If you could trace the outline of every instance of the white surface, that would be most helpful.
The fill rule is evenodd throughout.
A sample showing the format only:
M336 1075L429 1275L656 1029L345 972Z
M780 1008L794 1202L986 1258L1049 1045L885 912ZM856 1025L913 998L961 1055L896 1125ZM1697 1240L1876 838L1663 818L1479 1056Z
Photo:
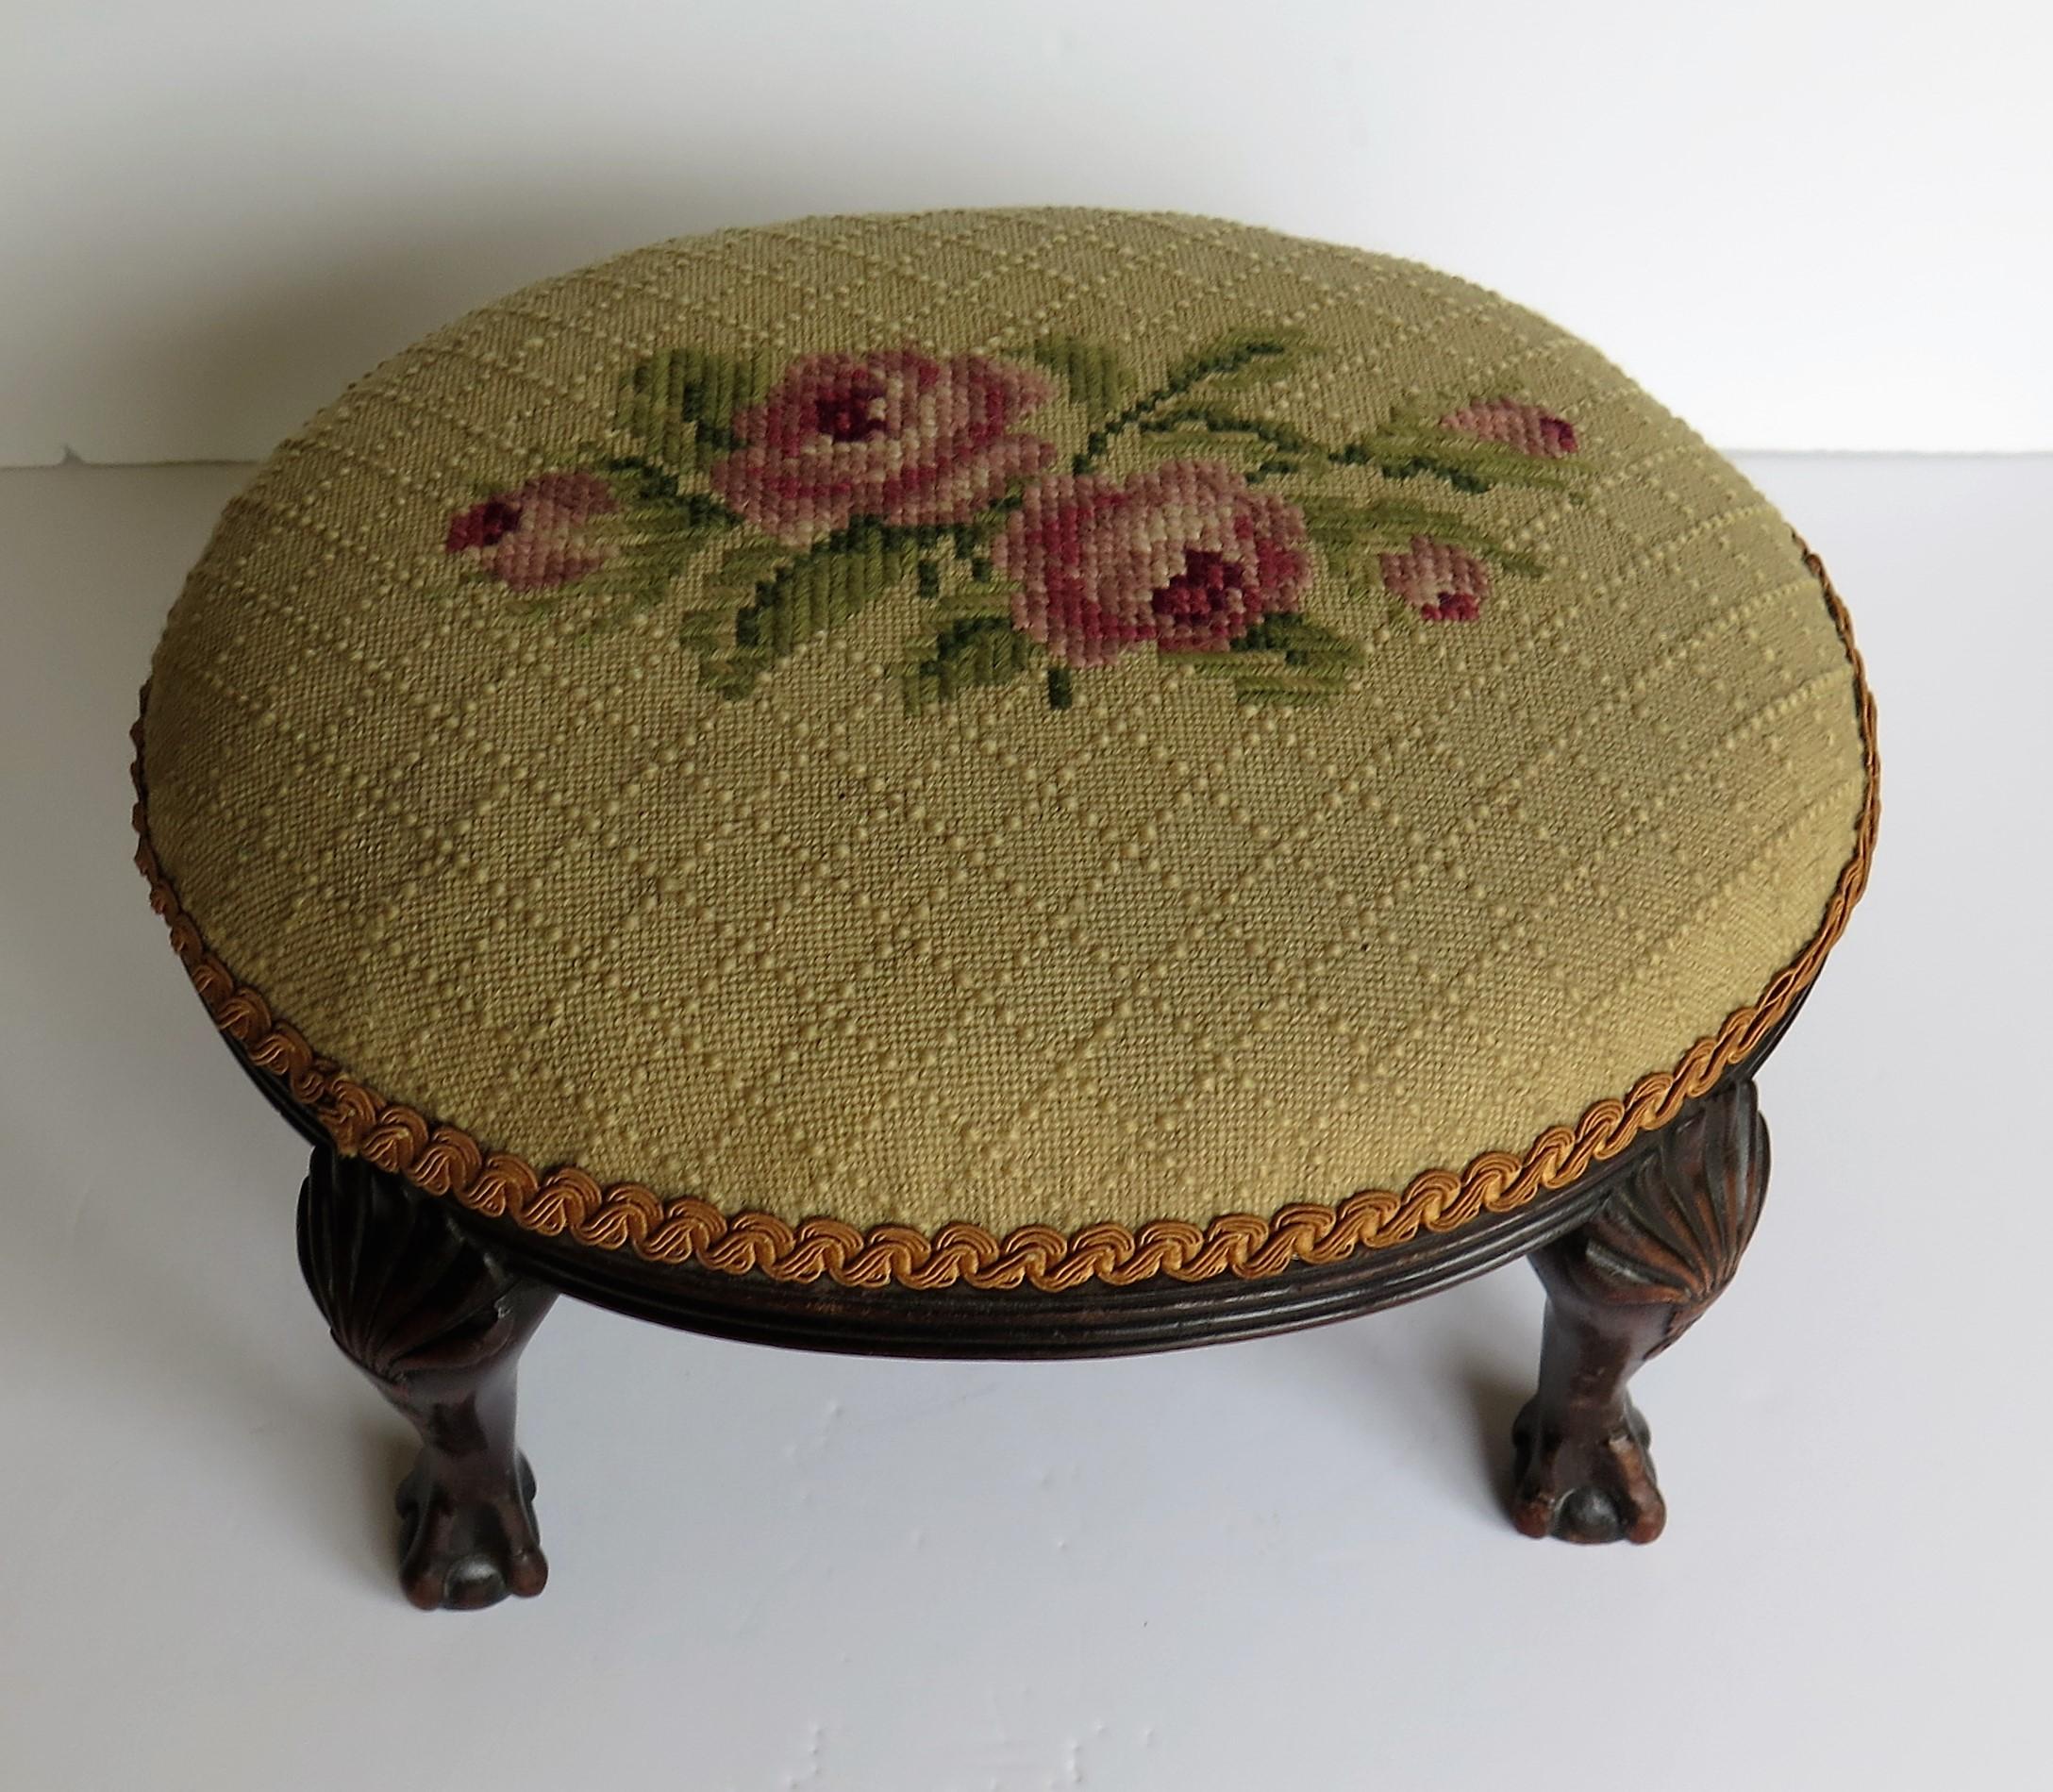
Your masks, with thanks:
M526 1358L523 1418L555 1581L539 1601L424 1618L396 1594L389 1497L408 1434L328 1344L294 1269L291 1205L304 1158L213 1041L129 864L125 727L159 620L235 470L0 474L0 1784L13 1792L458 1792L673 1784L691 1792L1028 1792L1083 1784L1127 1792L1414 1792L2008 1787L2042 1783L2048 1564L2043 1377L2053 1224L2043 1163L2047 1086L2045 796L2053 605L2045 565L2008 548L2047 514L2053 461L1763 461L1749 463L1828 557L1855 609L1881 703L1887 808L1875 889L1763 1082L1777 1180L1745 1274L1697 1331L1642 1378L1673 1519L1656 1547L1580 1551L1516 1537L1495 1507L1507 1425L1534 1371L1540 1295L1518 1266L1410 1308L1324 1331L1174 1356L1053 1366L868 1363L715 1344L562 1302Z
M1742 448L2053 449L2053 360L2043 310L2053 277L2053 112L2045 100L2053 15L2039 0L1729 0L1712 8L1623 0L1467 0L1458 6L1303 0L1040 0L1031 8L952 0L756 0L713 6L627 0L583 10L556 0L372 0L321 8L284 0L0 0L0 462L257 457L383 355L510 287L656 238L815 211L1049 202L1160 207L1223 215L1412 256L1494 285L1593 340L1714 442Z

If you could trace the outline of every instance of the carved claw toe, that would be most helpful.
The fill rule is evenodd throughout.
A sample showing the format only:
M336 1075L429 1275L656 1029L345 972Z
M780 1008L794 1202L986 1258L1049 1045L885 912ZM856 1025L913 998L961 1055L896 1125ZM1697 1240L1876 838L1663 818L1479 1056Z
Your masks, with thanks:
M509 1596L532 1597L542 1591L549 1575L531 1500L536 1482L524 1456L519 1461L518 1484L494 1497L459 1500L436 1478L426 1456L397 1490L396 1504L403 1522L401 1584L409 1601L423 1609L477 1610L494 1604Z
M1590 1544L1625 1540L1647 1544L1661 1534L1666 1514L1647 1449L1651 1432L1636 1408L1627 1404L1623 1421L1606 1432L1589 1437L1573 1436L1541 1419L1536 1400L1523 1410L1513 1427L1514 1465L1513 1521L1524 1534Z

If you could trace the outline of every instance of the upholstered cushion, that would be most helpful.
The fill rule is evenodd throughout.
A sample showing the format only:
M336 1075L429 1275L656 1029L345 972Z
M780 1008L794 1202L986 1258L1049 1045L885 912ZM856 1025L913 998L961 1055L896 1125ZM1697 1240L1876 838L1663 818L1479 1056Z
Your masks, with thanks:
M392 360L285 444L232 504L170 619L146 698L144 859L215 1015L343 1140L487 1211L675 1262L922 1283L1277 1270L1530 1199L1664 1118L1782 1016L1859 893L1874 813L1862 694L1839 611L1783 520L1736 471L1592 349L1498 297L1407 261L1193 218L1052 209L815 220L663 243L514 294Z

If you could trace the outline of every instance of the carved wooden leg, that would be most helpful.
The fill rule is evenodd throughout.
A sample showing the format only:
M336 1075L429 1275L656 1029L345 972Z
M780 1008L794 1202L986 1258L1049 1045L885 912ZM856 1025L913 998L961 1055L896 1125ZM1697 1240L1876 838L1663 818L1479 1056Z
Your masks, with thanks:
M542 1591L547 1574L531 1503L535 1479L515 1443L515 1382L518 1354L556 1298L554 1290L511 1273L459 1228L442 1203L363 1161L316 1147L298 1208L298 1238L303 1273L339 1347L414 1426L423 1443L419 1460L397 1492L403 1529L401 1583L418 1607L471 1609Z
M1641 1365L1678 1337L1729 1282L1757 1222L1768 1176L1768 1141L1751 1080L1735 1079L1664 1130L1658 1145L1591 1220L1530 1259L1549 1293L1538 1391L1514 1424L1514 1521L1524 1533L1586 1543L1654 1540L1664 1527L1665 1510L1647 1451L1649 1429L1627 1396L1627 1382Z

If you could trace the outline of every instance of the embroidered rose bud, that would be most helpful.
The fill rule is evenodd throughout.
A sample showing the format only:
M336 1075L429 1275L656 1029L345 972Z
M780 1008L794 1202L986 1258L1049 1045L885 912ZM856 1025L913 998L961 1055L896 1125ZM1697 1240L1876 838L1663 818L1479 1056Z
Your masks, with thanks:
M864 354L820 353L796 360L763 404L738 412L730 426L742 447L713 465L709 477L718 497L751 524L783 542L802 546L863 516L905 526L963 523L1006 494L1010 484L1045 470L1056 453L1050 442L1015 430L1015 424L1054 396L1052 380L1039 369L967 354L944 361L905 349Z
M470 555L480 571L516 591L533 591L560 586L581 578L604 563L612 550L591 538L590 520L618 511L618 501L609 482L593 475L574 471L546 472L516 489L498 493L451 516L444 543L445 553Z
M1503 398L1472 405L1438 419L1441 427L1479 441L1495 442L1531 458L1561 459L1578 451L1575 428L1567 420L1527 403Z
M1227 649L1265 615L1295 611L1311 566L1303 513L1287 499L1251 488L1238 471L1219 461L1170 461L1120 483L1094 476L1060 476L1029 489L992 548L994 569L1014 585L1013 625L1045 646L1053 662L1067 667L1103 666L1134 645L1152 641L1163 652L1210 652Z
M1491 593L1489 570L1479 559L1457 545L1416 534L1404 553L1386 553L1378 557L1383 583L1424 619L1431 621L1471 621L1477 618Z

